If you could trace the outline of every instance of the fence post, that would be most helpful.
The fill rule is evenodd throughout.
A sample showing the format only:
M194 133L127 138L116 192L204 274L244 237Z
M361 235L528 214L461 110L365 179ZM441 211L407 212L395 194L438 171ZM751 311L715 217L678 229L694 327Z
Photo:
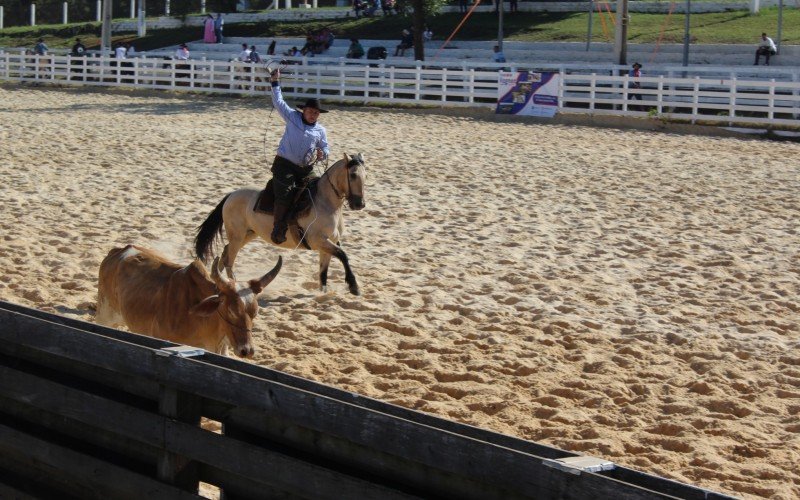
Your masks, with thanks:
M447 90L447 81L448 75L446 67L442 67L442 72L440 76L441 80L441 90L442 94L441 99L442 103L446 102L447 94L446 96Z
M475 100L475 72L474 68L469 68L469 89L470 89L467 103L474 104Z
M421 62L417 60L415 70L416 71L415 78L415 96L414 101L421 101L421 94L420 96L421 90Z
M339 57L339 86L340 88L339 95L343 97L346 95L345 88L344 59L343 57Z
M731 79L730 88L729 107L730 105L729 113L729 117L733 118L737 115L735 114L736 102L736 97L737 81L735 75ZM733 120L729 121L729 126L733 125Z
M597 78L597 74L592 72L590 80L590 105L589 110L594 111L595 109L596 92Z
M768 102L769 107L768 114L768 119L772 120L774 117L775 92L775 84L776 80L774 78L770 80L770 84Z
M170 387L164 383L174 364L172 355L157 350L155 354L157 364L159 387L159 413L165 417L192 425L199 425L201 418L201 404L199 398ZM165 449L161 450L158 460L157 474L160 479L185 490L197 494L199 485L198 474L198 464L169 450L169 432L165 431L166 437Z
M393 66L389 66L389 76L390 80L389 91L389 96L390 100L394 99L395 83L395 69L397 69Z
M694 80L692 102L692 116L691 123L694 124L698 115L699 101L699 81L700 77L695 75Z
M663 108L664 93L663 95L664 85L663 81L664 79L664 75L660 75L658 85L657 104L656 109L659 116L661 115Z

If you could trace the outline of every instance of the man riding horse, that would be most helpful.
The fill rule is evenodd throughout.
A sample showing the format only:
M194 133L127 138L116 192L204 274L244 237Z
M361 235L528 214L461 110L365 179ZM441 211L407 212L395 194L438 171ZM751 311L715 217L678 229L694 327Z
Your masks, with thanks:
M286 124L276 155L271 168L274 194L274 222L271 238L276 245L286 241L287 219L293 202L303 179L311 173L314 161L326 159L329 154L329 147L325 128L317 122L320 114L328 111L321 108L320 101L315 98L308 99L305 104L297 106L301 111L294 110L283 99L279 81L280 73L278 69L270 75L273 100L273 105ZM266 212L266 208L257 203L254 210Z

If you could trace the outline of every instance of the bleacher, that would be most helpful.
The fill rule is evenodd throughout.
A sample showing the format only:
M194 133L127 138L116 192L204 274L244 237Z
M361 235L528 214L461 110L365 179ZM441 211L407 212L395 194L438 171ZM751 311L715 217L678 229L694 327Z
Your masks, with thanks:
M587 52L585 43L567 42L551 42L547 43L506 41L503 46L508 63L526 64L615 63L613 44L605 43L593 43ZM425 45L426 62L445 61L492 62L494 41L454 41L441 50L442 40L433 40ZM690 48L689 65L738 66L752 66L754 57L755 45L694 45ZM188 43L192 59L228 60L237 56L241 50L241 44L255 45L263 58L272 38L251 38L227 37L224 44L207 44L199 41ZM627 60L631 62L637 61L643 64L646 73L648 66L679 65L683 60L683 46L679 44L628 44ZM772 58L772 66L783 68L800 68L800 46L782 46L781 54ZM413 61L413 50L407 50L405 56L394 58L393 53L399 39L369 40L361 39L365 50L375 46L385 46L390 56L385 63L400 62L408 63ZM329 58L345 57L350 43L348 37L337 38L331 48L319 56ZM305 42L304 37L276 38L276 55L280 55L292 47L301 48ZM159 55L169 55L175 52L177 46L150 52Z

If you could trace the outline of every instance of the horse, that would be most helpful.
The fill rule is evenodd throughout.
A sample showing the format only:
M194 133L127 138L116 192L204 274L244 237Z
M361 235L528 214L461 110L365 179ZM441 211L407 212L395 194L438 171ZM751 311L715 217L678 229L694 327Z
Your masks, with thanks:
M286 242L276 245L270 238L274 220L272 213L253 211L260 197L261 190L250 188L240 189L226 195L198 228L194 242L196 256L203 261L208 261L216 238L221 237L224 226L228 242L223 250L219 265L224 268L229 278L234 279L233 266L238 252L248 243L258 237L280 248L297 249L302 244L305 248L319 252L319 276L320 290L327 292L327 274L331 257L335 256L343 265L350 294L359 295L360 291L347 256L340 243L344 228L343 206L345 198L351 210L360 210L365 207L364 192L367 170L361 153L353 156L344 155L343 159L336 162L317 179L310 182L303 194L309 204L305 210L295 208L290 220Z

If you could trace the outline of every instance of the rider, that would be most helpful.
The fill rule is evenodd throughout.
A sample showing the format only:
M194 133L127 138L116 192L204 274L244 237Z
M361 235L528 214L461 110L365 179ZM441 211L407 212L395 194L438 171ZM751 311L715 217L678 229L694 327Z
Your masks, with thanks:
M302 111L294 110L284 101L279 83L280 73L278 69L271 74L270 80L272 88L273 105L286 124L271 170L273 174L273 185L275 198L274 213L274 223L271 238L274 243L280 244L286 241L287 222L286 218L301 180L311 173L314 161L326 159L329 154L329 147L325 128L317 122L320 113L328 113L321 106L319 99L313 98L308 99L305 104L296 106Z

